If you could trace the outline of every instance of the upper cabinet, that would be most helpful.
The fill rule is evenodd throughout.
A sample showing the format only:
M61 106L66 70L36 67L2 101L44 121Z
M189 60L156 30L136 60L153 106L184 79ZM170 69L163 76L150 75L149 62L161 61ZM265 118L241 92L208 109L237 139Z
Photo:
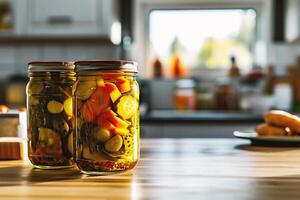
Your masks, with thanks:
M107 28L105 23L104 25L103 6L104 1L94 0L28 0L27 6L28 11L27 26L27 33L32 34L62 35L77 34L92 34L105 33Z
M10 0L13 2L14 14L14 20L15 26L14 33L19 36L37 36L41 37L45 36L49 37L54 36L54 37L77 36L98 36L111 38L113 34L115 38L121 36L121 30L119 20L119 15L118 0Z

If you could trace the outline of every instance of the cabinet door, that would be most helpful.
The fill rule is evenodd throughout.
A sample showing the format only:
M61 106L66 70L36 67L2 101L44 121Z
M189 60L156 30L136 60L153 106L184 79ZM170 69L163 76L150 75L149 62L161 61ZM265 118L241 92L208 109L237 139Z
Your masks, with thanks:
M103 18L102 13L103 13L102 8L103 0L37 0L28 0L28 34L55 35L72 35L81 34L90 35L97 34L101 33L101 26Z

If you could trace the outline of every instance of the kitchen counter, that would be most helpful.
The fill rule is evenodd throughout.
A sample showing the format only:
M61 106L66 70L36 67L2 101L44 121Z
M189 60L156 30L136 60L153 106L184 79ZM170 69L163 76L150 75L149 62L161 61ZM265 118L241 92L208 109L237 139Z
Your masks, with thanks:
M249 146L247 141L235 139L145 139L142 142L142 157L136 169L129 173L110 176L88 176L80 174L76 169L49 171L34 170L28 161L0 161L0 197L8 200L23 199L70 199L74 200L81 199L133 199L170 199L174 200L193 199L235 199L240 200L247 199L273 199L300 199L300 148L278 148L256 147Z
M167 110L153 110L146 114L142 115L141 116L141 121L144 122L262 122L263 120L263 114L246 112L228 112L206 111L199 111L191 112Z

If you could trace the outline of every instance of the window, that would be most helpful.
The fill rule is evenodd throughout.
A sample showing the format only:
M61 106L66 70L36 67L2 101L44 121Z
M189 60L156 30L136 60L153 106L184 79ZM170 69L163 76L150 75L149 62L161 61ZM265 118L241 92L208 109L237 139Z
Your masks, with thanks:
M253 65L254 59L254 48L256 37L256 11L253 9L200 9L198 10L151 10L149 17L150 58L159 58L164 66L169 66L171 58L177 55L188 69L202 68L215 69L221 69L230 66L230 57L236 57L237 62L241 68L246 69Z

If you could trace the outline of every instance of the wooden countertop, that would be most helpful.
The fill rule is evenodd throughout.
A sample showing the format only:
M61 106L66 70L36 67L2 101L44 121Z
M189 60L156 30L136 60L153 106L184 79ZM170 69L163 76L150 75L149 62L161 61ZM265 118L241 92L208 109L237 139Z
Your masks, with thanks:
M273 148L248 146L248 141L236 139L152 139L142 140L142 158L136 169L129 173L110 176L88 176L80 174L76 169L55 171L44 171L33 169L27 161L0 161L0 199L10 200L21 199L68 199L72 200L83 199L107 199L111 200L118 199L170 199L174 200L197 199L235 199L240 200L247 199L273 199L300 199L300 148Z

